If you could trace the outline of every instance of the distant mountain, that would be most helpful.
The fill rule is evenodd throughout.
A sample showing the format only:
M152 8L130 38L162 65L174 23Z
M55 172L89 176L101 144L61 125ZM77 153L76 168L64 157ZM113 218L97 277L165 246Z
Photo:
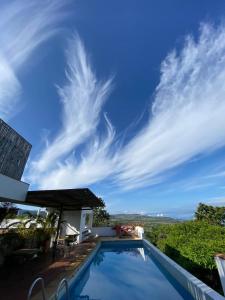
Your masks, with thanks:
M145 228L150 227L157 224L168 224L177 223L181 221L170 217L160 216L153 216L138 214L112 214L114 215L110 215L110 223L114 224L118 223L123 224L134 224L139 223L143 224Z

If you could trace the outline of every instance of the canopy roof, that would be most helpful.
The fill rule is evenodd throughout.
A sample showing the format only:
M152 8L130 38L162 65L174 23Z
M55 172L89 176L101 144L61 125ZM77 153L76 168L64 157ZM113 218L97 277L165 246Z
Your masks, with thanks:
M49 190L29 191L27 194L26 201L23 203L26 204L33 205L41 207L49 207L58 209L69 210L80 210L87 207L93 208L96 207L104 206L103 201L87 188L81 189L73 189L53 190Z

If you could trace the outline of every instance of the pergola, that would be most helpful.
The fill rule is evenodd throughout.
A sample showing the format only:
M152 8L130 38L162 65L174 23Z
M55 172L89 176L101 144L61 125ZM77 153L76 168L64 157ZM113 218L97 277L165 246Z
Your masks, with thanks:
M104 205L103 201L87 188L81 189L74 189L52 190L48 190L28 191L27 195L26 200L23 204L32 205L42 207L51 208L55 209L59 211L59 216L53 250L53 259L55 256L55 252L58 238L60 229L60 225L63 211L72 211L85 209L97 207L103 207Z
M29 205L33 205L41 207L45 207L54 208L60 210L62 209L66 211L73 210L80 210L86 207L92 208L97 207L104 206L103 201L99 198L92 192L87 188L81 189L72 189L52 190L48 190L28 191L26 199L25 204Z

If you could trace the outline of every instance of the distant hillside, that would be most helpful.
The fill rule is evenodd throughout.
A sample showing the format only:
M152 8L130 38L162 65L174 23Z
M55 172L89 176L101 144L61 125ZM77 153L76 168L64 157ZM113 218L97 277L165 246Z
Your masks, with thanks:
M117 223L121 224L138 223L142 223L146 229L153 226L153 225L160 224L168 224L177 223L181 221L168 217L163 217L151 216L136 214L113 214L115 215L110 215L110 223L113 225Z

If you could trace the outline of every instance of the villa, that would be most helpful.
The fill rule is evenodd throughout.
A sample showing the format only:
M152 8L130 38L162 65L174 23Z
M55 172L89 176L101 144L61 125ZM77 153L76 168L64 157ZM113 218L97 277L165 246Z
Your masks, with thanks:
M87 188L79 189L44 190L28 191L29 184L22 182L21 178L31 147L29 143L0 119L0 201L46 208L48 214L57 213L53 228L48 227L49 231L50 242L48 248L42 247L43 253L41 254L37 241L33 241L33 246L20 248L19 244L5 252L1 249L0 290L5 300L15 299L20 300L41 299L45 300L56 299L60 300L91 299L154 299L221 300L225 298L189 273L144 239L142 227L138 226L93 227L93 209L104 206L103 201ZM37 230L44 233L44 219L39 227L34 225L39 219L38 215L31 223L27 222L24 228L25 232L32 232L30 240ZM217 262L222 282L224 277L223 256L217 256ZM4 240L4 233L0 237L0 248L5 249ZM2 222L2 230L11 233L6 223ZM43 242L43 236L39 235L39 239ZM9 289L11 285L15 285L13 289Z

